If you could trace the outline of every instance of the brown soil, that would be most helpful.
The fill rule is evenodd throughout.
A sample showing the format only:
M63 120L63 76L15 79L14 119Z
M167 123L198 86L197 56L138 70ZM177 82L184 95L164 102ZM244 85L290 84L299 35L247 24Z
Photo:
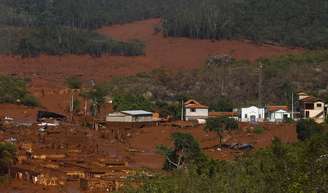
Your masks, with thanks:
M85 80L94 79L98 81L108 80L115 76L125 76L162 67L172 70L196 68L203 65L209 55L214 54L230 54L239 59L255 60L258 58L302 51L298 49L293 49L267 45L259 45L245 41L227 41L193 40L185 38L164 38L161 34L153 34L153 27L159 23L159 19L152 19L123 25L117 25L100 29L100 33L124 40L133 39L140 39L146 43L146 55L138 57L104 56L97 58L85 55L43 56L32 58L22 58L11 56L0 56L0 74L13 74L33 78L28 88L40 101L43 108L47 110L67 114L67 109L70 97L70 91L64 87L63 81L68 75L79 75ZM98 137L90 141L97 141L108 153L129 160L130 167L145 167L155 169L160 169L164 161L163 157L156 153L156 145L160 144L171 145L170 135L177 131L192 133L200 143L205 152L214 159L231 159L243 152L227 150L218 151L214 148L208 148L217 144L216 134L204 132L201 126L181 129L170 126L159 126L132 130L125 145L115 141L106 140ZM261 134L254 134L246 129L250 125L243 125L241 130L225 134L226 143L252 143L256 149L269 146L273 137L276 136L289 143L296 141L295 125L275 125L265 124L266 131ZM30 122L35 121L36 113L40 108L29 108L19 105L2 104L0 117L5 116L13 117L17 122ZM20 182L13 181L8 187L0 187L0 192L57 192L58 190L52 190ZM78 144L85 142L84 146L90 143L80 138L67 138L63 136L63 140ZM11 137L0 133L1 138ZM98 135L92 131L91 135Z
M52 56L43 55L33 58L22 58L15 56L0 56L0 73L5 74L16 74L34 78L40 77L51 82L61 80L70 75L80 75L85 79L93 79L101 81L108 80L115 76L129 75L162 67L173 70L195 68L203 65L209 55L214 54L230 54L239 59L255 60L262 57L267 57L289 53L293 53L301 51L301 49L294 49L268 45L260 45L247 41L225 40L220 41L202 40L194 40L186 38L166 38L159 34L154 34L153 28L160 23L160 19L151 19L149 20L141 21L128 24L105 27L98 30L101 33L121 40L138 39L144 41L146 45L146 55L137 57L110 56L94 57L86 55L74 55Z

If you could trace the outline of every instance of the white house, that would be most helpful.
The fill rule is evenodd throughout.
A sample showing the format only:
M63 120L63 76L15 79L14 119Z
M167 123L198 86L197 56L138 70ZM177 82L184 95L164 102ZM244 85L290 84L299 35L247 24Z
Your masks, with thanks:
M153 120L153 113L141 110L132 110L128 111L124 111L112 113L109 113L106 117L106 121L109 122L148 122L152 122Z
M203 119L207 119L208 117L208 106L200 104L200 103L195 100L188 100L188 101L184 103L185 115L185 120L187 121L192 120Z
M265 109L263 108L259 108L255 106L250 106L252 107L245 108L241 108L241 122L263 122L265 117Z
M267 113L267 120L270 122L282 122L288 119L289 118L291 118L291 114L288 110L288 106L268 106L266 107Z

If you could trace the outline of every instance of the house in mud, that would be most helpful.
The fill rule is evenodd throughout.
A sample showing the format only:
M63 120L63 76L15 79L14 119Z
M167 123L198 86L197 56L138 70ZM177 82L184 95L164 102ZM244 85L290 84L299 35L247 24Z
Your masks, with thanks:
M243 122L249 122L254 123L259 122L263 122L265 118L265 110L264 108L260 108L255 106L250 106L252 107L242 108L241 107L240 121Z
M142 110L130 110L128 111L124 111L112 113L109 113L106 117L106 121L109 122L128 123L147 122L152 122L153 120L153 113Z
M283 122L291 118L291 114L288 109L289 109L288 106L267 106L266 109L266 116L268 121L271 122Z
M208 106L204 105L200 103L195 100L192 99L187 101L184 104L184 119L187 121L201 119L207 119L208 117Z
M326 109L324 101L318 98L311 96L310 96L305 93L298 93L298 109L300 113L300 118L307 119L312 119L316 122L318 123L322 123L325 121L327 108Z

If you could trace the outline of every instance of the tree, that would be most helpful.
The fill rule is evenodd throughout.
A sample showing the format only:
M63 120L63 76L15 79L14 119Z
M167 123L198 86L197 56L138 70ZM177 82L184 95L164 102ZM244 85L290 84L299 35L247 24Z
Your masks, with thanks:
M165 164L164 165L164 169L168 170L179 169L185 168L188 164L195 162L200 159L204 157L204 155L201 150L198 143L191 134L185 133L181 133L177 132L172 134L171 138L174 144L174 148L169 148L163 145L158 146L157 148L159 152L160 153L165 156L166 160Z
M16 103L18 102L27 106L35 106L39 105L39 103L37 99L28 92L26 85L27 84L26 80L21 79L9 76L0 76L0 94L1 92L0 99L0 103Z
M211 118L207 119L206 125L205 128L206 131L211 131L216 132L217 136L218 136L219 144L221 147L223 137L222 132L224 132L226 130L238 129L239 127L239 126L236 120L232 118L226 117L220 117L216 118Z
M298 139L302 140L303 141L310 138L315 135L321 132L321 128L320 125L315 122L311 119L303 119L299 121L296 126L297 135Z
M84 94L84 96L91 100L91 111L93 116L96 116L101 106L102 105L103 105L105 101L105 97L107 96L109 91L108 90L106 86L102 85L96 85L96 86Z
M14 163L13 162L15 157L16 149L15 145L9 143L5 143L1 142L0 145L0 175L2 175L7 174L9 166Z
M134 94L118 94L113 96L113 101L114 109L118 111L128 110L137 109L148 110L148 111L152 110L152 103L144 97L140 95Z
M78 109L80 104L78 100L74 98L75 96L76 91L80 90L82 84L81 80L77 77L76 76L72 76L66 79L66 83L71 90L71 94L70 111L72 113L77 111L80 109Z
M66 80L66 83L70 89L80 89L82 84L81 79L76 76L70 76L72 77L68 77Z
M229 112L233 110L233 104L231 100L229 98L225 97L218 97L218 98L211 106L211 110L218 111L225 111Z

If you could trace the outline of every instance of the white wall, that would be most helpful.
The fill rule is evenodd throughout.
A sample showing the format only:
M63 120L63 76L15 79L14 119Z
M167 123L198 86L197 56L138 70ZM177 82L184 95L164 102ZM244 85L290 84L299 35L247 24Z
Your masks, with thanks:
M305 110L304 113L304 118L306 115L306 111L309 111L309 118L311 118L318 123L323 123L325 120L325 113L320 116L316 118L315 117L319 114L324 111L324 106L326 105L322 102L318 102L314 103L314 109L310 110ZM318 107L318 104L322 106L320 107Z
M135 116L124 114L118 115L110 114L106 117L106 121L109 122L150 122L154 119L152 119L152 115L143 115Z
M241 121L244 122L251 122L251 117L255 116L255 122L263 122L263 121L265 118L265 112L264 108L258 108L254 106L253 106L246 108L242 108L241 111Z
M277 111L268 113L268 120L271 122L280 122L284 120L284 115L286 115L289 119L291 116L292 115L288 112L284 110L279 110Z
M117 116L112 116L110 115L106 117L106 121L109 122L132 122L132 116L127 115Z
M185 119L188 120L192 120L202 118L207 118L208 116L208 109L195 109L195 112L193 112L192 113L191 108L186 108L185 111Z

